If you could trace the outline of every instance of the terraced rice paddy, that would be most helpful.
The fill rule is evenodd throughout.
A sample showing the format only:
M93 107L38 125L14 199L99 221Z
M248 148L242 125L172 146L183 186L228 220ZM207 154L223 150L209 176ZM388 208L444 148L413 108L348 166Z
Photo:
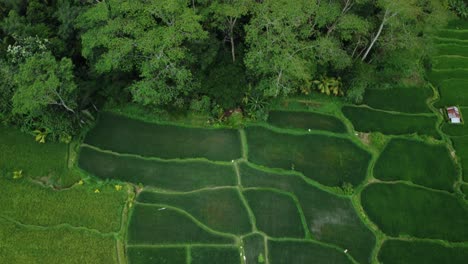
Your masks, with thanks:
M440 138L440 136L436 129L436 125L437 119L435 115L416 115L392 113L361 107L345 106L342 110L345 115L353 124L356 130L362 132L379 132L390 135L400 135L417 134L430 136L436 138Z
M363 103L373 108L391 111L414 113L428 113L430 110L426 102L433 94L432 90L427 87L395 87L397 88L379 89L368 89L366 90Z
M399 264L425 263L429 264L452 263L464 263L468 258L468 248L457 246L447 246L432 242L414 241L407 241L389 240L384 243L379 254L379 259L382 263Z
M310 129L319 130L324 130L337 133L346 133L346 128L342 121L335 117L317 113L309 112L274 111L270 111L268 119L268 123L269 123L275 126L286 128L299 129L306 130Z
M396 139L392 139L381 154L374 168L374 177L384 181L393 181L402 180L411 182L431 188L450 191L453 191L453 186L457 178L458 172L446 146L444 145L432 145L413 140Z
M468 85L468 78L466 79L447 79L441 82L439 86L438 85L440 96L440 100L436 104L436 106L441 107L447 106L460 105L467 101L468 99L467 89Z

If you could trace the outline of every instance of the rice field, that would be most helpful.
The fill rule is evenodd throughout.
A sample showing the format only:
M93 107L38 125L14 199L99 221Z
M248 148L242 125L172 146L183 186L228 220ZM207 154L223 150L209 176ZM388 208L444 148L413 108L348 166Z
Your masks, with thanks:
M458 105L468 105L468 79L448 79L443 81L442 81L438 87L440 95L440 100L436 104L436 106L440 107Z
M393 181L402 180L436 189L445 190L452 192L454 191L453 186L457 178L458 172L447 148L445 145L432 145L418 141L402 139L392 139L381 154L374 168L374 177L384 181Z
M452 70L457 69L464 69L468 68L468 57L466 57L455 55L450 55L446 56L439 56L434 58L433 61L433 68L438 69L448 69ZM468 42L467 44L467 49L468 47Z
M468 57L468 45L448 44L441 45L443 44L437 46L437 53L440 55L448 55L459 56ZM461 36L455 38L462 39L468 39L468 31L464 32L461 33L463 34L459 34L459 31L453 31L457 34L445 32L447 33L443 33L448 35L449 34L457 35Z
M316 113L311 112L287 111L277 111L270 111L268 118L268 123L278 127L306 130L312 129L313 130L324 130L337 133L346 133L346 128L342 121L335 117L327 115Z
M356 131L369 133L370 132L379 132L390 135L402 135L417 134L430 136L436 138L440 138L440 136L436 129L436 125L437 119L435 115L414 115L391 113L370 109L363 107L344 106L342 110L344 114L353 124Z
M183 247L165 247L161 248L153 247L128 247L127 252L128 260L129 264L136 264L159 263L185 263L187 258L187 249Z
M366 89L363 103L373 108L391 111L414 113L428 113L430 110L426 102L433 94L432 90L428 87L394 87L396 88L380 89Z
M419 238L425 238L440 239L455 242L460 242L465 241L468 236L468 230L466 227L466 219L468 219L468 206L464 201L450 194L443 192L432 191L418 187L409 186L404 184L371 184L364 189L361 196L363 206L370 219L375 223L387 234L393 236L411 236Z
M341 186L346 182L356 186L364 179L370 157L369 153L359 147L348 139L336 137L320 135L294 135L282 133L277 133L265 128L257 126L250 126L246 128L247 140L249 147L249 160L254 163L274 168L280 168L286 170L293 170L303 173L306 177L328 186Z
M210 129L182 127L173 125L164 125L148 123L113 114L109 113L102 113L98 124L86 136L85 143L107 150L144 156L168 159L185 158L205 158L217 161L230 161L241 157L241 150L240 137L237 130L229 129Z
M334 248L320 245L314 243L286 241L268 241L268 246L272 261L270 263L274 264L278 263L334 263L338 264L345 263L352 263L350 259L348 259L345 253Z
M468 247L458 246L445 246L434 242L410 241L388 240L383 245L379 253L379 259L382 263L397 264L411 264L415 263L436 264L446 263L449 264L464 264L468 258Z

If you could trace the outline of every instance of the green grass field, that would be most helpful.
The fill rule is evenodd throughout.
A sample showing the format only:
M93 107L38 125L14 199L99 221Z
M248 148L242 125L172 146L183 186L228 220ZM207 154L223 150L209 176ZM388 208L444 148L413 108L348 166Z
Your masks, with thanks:
M466 227L466 219L468 219L468 207L465 202L447 193L431 191L417 187L413 187L402 184L371 184L363 190L361 198L363 206L370 219L374 222L387 234L393 236L408 235L420 238L427 238L440 239L457 242L465 241L468 236L468 230Z
M442 129L442 131L446 134L450 136L468 136L468 127L467 123L463 120L463 124L452 124L447 122L443 124ZM468 108L464 107L466 108L461 108L462 113L468 113Z
M7 220L0 216L0 263L24 264L35 263L60 264L67 263L71 264L94 263L117 263L117 257L116 242L114 236L105 236L83 230L73 230L67 227L45 228L20 225Z
M306 183L303 179L296 175L292 175L275 173L268 173L263 171L257 170L246 164L241 164L240 168L242 179L242 183L244 187L257 187L272 188L292 193L296 195L302 208L307 225L313 238L327 243L331 243L350 250L352 256L362 263L367 263L375 243L375 237L359 218L351 203L348 199L338 197L332 194L323 191Z
M22 170L24 175L32 178L41 179L52 184L60 186L68 186L78 181L79 177L76 173L68 169L67 163L68 159L68 146L65 144L54 143L40 144L34 140L34 136L22 133L16 129L7 127L0 125L0 172L7 173L13 175L13 171Z
M396 88L382 89L366 89L363 103L373 108L385 110L394 111L413 113L424 113L431 112L426 103L426 102L433 94L432 90L427 87L394 87Z
M449 79L442 81L438 87L440 95L440 100L436 104L436 106L443 107L443 106L462 105L468 105L468 79Z
M137 264L160 263L186 263L187 256L187 252L186 248L182 247L169 247L165 248L147 247L128 247L127 252L128 264Z
M98 177L105 179L116 179L137 184L141 183L145 185L167 190L180 191L189 191L208 187L223 186L233 186L237 184L235 172L231 165L221 165L204 161L175 161L149 160L133 157L127 157L101 152L87 147L83 147L80 154L79 163L80 167L90 173Z
M117 232L120 227L120 221L123 208L127 196L125 190L120 191L116 191L113 186L105 186L99 187L100 193L93 193L97 187L88 185L78 186L69 189L58 191L32 183L26 179L15 180L11 179L6 179L0 175L0 184L2 187L2 195L0 195L0 216L9 217L26 224L41 226L53 226L66 224L77 227L84 227L106 233L111 232Z
M209 263L232 264L240 264L240 257L239 250L234 247L218 247L220 248L212 247L191 247L191 264L204 264Z
M270 263L273 264L296 263L332 263L336 264L347 263L352 263L345 253L341 252L336 249L319 245L314 243L286 241L282 242L276 241L268 241Z
M188 216L178 211L161 206L137 204L133 210L133 215L128 228L128 243L131 245L152 244L150 245L179 244L233 244L233 238L216 235L209 232L198 225Z
M296 135L277 133L262 127L255 126L251 126L246 128L247 139L249 147L249 160L254 163L275 168L279 168L287 170L295 170L301 172L307 177L325 185L332 186L341 186L345 181L357 186L364 179L370 157L369 153L363 150L349 140L341 138L321 135Z
M224 189L206 190L193 193L180 194L176 194L149 192L142 192L138 197L138 201L142 203L152 203L173 206L185 211L207 226L217 231L234 234L246 234L252 231L250 221L245 207L242 202L237 189L230 188Z
M451 158L448 150L445 145L430 145L419 141L400 139L392 139L381 154L374 168L374 177L386 181L404 180L432 188L450 191L453 192L453 186L456 180L458 173L454 162Z
M238 131L230 129L215 129L189 128L171 125L161 125L148 123L109 113L103 113L96 127L88 133L85 142L103 149L110 150L121 153L137 154L143 156L156 157L168 159L175 158L206 158L212 160L219 160L228 161L241 157L241 145Z
M331 132L340 133L346 133L346 128L342 121L335 117L327 115L316 113L310 112L288 111L270 111L268 118L268 123L278 127L287 128L307 130L309 129L318 130L326 130Z
M411 264L415 263L436 264L465 264L468 258L468 247L449 247L430 242L414 241L412 242L408 241L388 240L383 244L378 257L381 263L392 264Z
M432 82L436 85L440 85L443 81L453 79L457 79L468 80L468 69L464 69L446 70L441 70L433 69L432 71L428 73L428 76L431 82Z
M465 195L465 199L467 199L468 201L468 184L464 183L466 184L464 184L461 186L461 190Z
M244 193L252 210L256 220L257 228L271 237L287 237L304 238L305 235L300 216L297 206L293 199L289 196L281 193L271 191L259 190L249 190Z
M436 124L437 120L436 116L422 116L398 114L389 113L361 107L344 106L342 110L345 115L353 124L356 130L362 132L380 132L384 134L397 135L413 134L426 135L436 138L441 138L436 129Z

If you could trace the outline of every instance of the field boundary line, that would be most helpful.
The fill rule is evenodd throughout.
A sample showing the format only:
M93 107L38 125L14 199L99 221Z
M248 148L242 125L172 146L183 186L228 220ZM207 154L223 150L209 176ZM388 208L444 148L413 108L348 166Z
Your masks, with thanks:
M234 239L234 240L239 237L234 234L228 233L220 231L213 229L199 220L191 214L184 210L180 208L166 204L158 203L151 203L135 202L136 205L152 207L164 207L170 210L172 210L189 218L198 226L205 231L210 233L213 235L229 238Z
M468 241L458 242L453 242L441 239L429 238L420 238L411 236L397 237L392 236L388 236L388 240L402 241L415 242L424 242L433 243L447 247L456 248L456 247L468 249Z
M176 191L161 189L151 186L145 186L143 192L147 192L164 194L177 195L182 195L195 193L207 191L212 191L230 189L237 189L237 187L235 186L222 186L206 187L194 190L188 191Z
M332 137L336 138L349 139L350 135L347 133L336 133L329 131L326 130L312 129L310 131L307 129L301 129L283 128L277 127L265 122L258 122L254 123L250 123L245 127L261 127L267 129L276 133L285 134L287 134L293 136L299 136L316 135Z
M347 104L343 104L343 106L354 108L363 108L372 110L377 112L381 112L396 115L400 115L414 117L433 117L437 116L432 112L422 113L411 113L394 111L390 110L386 110L374 108L370 106L365 104L359 105Z
M241 145L242 157L244 160L248 160L248 147L247 136L245 131L242 127L241 129L239 129L240 140Z
M389 185L402 184L413 187L427 190L428 191L434 192L443 193L447 195L454 196L455 194L456 193L452 193L446 190L435 189L425 186L417 184L414 183L409 181L403 180L385 181L378 179L373 179L375 180L371 183L369 183L365 186L368 186L374 184L385 184Z
M127 247L132 248L177 248L194 247L198 247L219 248L237 248L237 245L233 244L218 244L214 243L210 244L195 243L191 243L171 244L146 244L142 243L144 244L127 244Z
M59 225L43 226L39 225L27 224L21 222L13 218L2 215L0 215L0 218L15 224L22 227L35 230L40 230L45 231L50 230L67 229L75 231L87 232L93 234L104 237L112 237L116 238L117 234L119 233L115 232L104 233L96 229L93 229L85 227L79 227L71 225L67 223L57 224Z

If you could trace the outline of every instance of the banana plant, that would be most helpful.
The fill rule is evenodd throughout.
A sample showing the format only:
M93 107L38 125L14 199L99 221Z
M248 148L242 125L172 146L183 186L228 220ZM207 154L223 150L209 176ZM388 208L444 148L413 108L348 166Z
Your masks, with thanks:
M20 171L14 171L13 174L13 179L18 179L22 178L23 174L22 176L22 170L18 170Z
M35 141L41 143L45 143L45 140L48 134L48 132L39 130L35 130L33 131L35 135Z
M343 96L344 92L342 88L342 84L341 79L339 76L338 78L332 77L321 77L320 80L314 80L313 83L315 87L315 89L322 93L329 95L339 96Z

